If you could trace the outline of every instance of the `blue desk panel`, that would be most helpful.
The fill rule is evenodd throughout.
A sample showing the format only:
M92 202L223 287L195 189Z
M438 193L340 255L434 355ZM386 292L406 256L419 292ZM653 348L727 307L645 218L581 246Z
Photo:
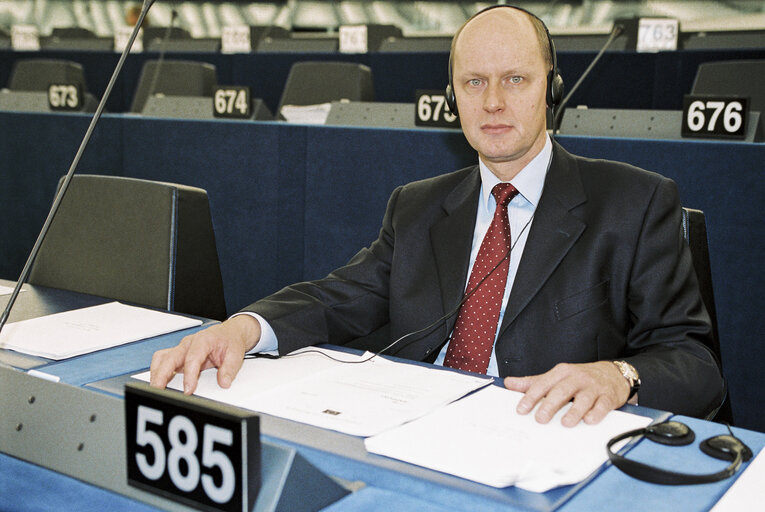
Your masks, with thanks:
M334 511L380 510L381 506L398 511L549 510L558 507L565 512L613 510L615 501L630 504L629 510L663 511L674 512L681 503L682 510L697 511L708 510L732 484L736 477L715 483L693 486L664 486L637 481L609 465L581 488L563 487L540 495L512 488L496 489L375 455L349 456L334 451L338 437L352 442L355 438L264 416L267 432L263 438L271 442L294 448L309 462L326 474L352 482L364 482L363 488L324 509ZM0 453L0 510L155 510L133 500L7 455ZM675 417L691 426L696 433L696 443L685 447L669 447L642 440L629 452L629 457L672 470L699 473L717 472L728 464L706 456L697 447L701 440L727 432L722 425L685 417ZM146 348L151 345L159 348L178 341L184 333L177 333L44 366L41 370L68 380L87 380L86 375L102 377L91 370L98 365L116 375L127 367L135 368L148 365L150 356ZM757 453L765 446L765 434L736 428L735 433Z

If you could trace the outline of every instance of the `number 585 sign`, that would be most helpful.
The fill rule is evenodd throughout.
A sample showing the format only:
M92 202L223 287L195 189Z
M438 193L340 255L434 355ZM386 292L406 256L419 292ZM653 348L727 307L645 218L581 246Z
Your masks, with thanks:
M746 133L748 110L748 98L686 95L684 99L682 133L682 137L729 138L744 138Z
M252 413L186 396L176 392L152 389L142 383L131 383L126 386L125 399L128 483L146 490L203 510L217 510L243 512L251 509L260 487L260 447L258 418Z

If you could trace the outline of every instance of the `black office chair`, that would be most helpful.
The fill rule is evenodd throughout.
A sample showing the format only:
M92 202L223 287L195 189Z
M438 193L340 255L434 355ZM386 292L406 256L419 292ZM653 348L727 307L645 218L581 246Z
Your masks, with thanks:
M156 59L145 63L141 72L130 110L135 113L141 113L149 97L156 94L162 94L166 96L185 96L212 97L212 89L217 84L216 69L214 65L202 62L179 60L165 60L161 62Z
M224 319L226 315L222 281L207 195L202 189L181 185L129 178L91 175L75 175L31 270L29 283L90 294L141 305L216 319Z
M750 108L755 111L765 111L765 90L763 86L765 79L765 60L735 60L731 61L707 62L699 65L692 89L692 94L708 94L750 96Z
M713 334L712 344L708 347L715 354L722 367L722 359L719 339L718 328L712 281L705 217L703 211L687 208L682 208L682 224L683 234L690 248L694 267L699 283L702 299L711 319ZM713 417L708 419L733 425L733 417L729 394L726 387L725 401Z
M81 85L84 91L87 90L83 67L80 63L59 59L23 59L15 62L9 78L8 89L15 91L43 91L47 92L51 83L61 83Z
M114 37L100 37L90 30L83 27L70 26L68 27L53 27L50 37L42 37L40 42L43 49L70 50L75 49L102 51L109 51L113 50L114 44Z
M283 105L295 105L302 106L319 104L342 100L357 101L374 101L374 94L371 69L367 66L357 63L335 62L311 61L307 62L296 62L292 66L284 87L277 111L280 116Z
M691 94L698 95L731 95L749 98L749 109L753 112L760 112L759 136L765 135L765 89L763 85L765 81L765 60L737 60L732 61L707 62L699 65L692 89Z
M33 58L19 60L14 63L7 87L11 93L45 93L41 98L39 94L17 94L14 99L7 100L12 104L17 104L20 110L49 111L48 98L48 89L51 84L70 84L79 86L82 92L81 111L86 112L95 112L98 102L94 96L88 92L83 66L79 63L61 59L43 59Z

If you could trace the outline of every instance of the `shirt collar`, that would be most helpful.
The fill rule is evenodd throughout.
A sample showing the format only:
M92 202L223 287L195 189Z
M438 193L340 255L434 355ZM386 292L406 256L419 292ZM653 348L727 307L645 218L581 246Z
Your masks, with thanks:
M545 144L539 154L516 175L510 182L518 191L523 198L536 208L542 193L547 170L551 161L552 151L552 142L547 134ZM501 181L488 168L479 157L479 166L482 185L481 196L481 205L489 211L494 210L489 208L492 188Z

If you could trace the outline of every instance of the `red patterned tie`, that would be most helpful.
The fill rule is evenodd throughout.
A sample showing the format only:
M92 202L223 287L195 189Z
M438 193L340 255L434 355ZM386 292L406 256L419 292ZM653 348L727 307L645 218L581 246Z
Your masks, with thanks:
M461 307L447 351L444 362L446 366L485 374L490 360L509 269L509 255L506 259L511 246L511 239L507 205L517 191L510 183L499 183L492 189L497 205L492 222L482 242L472 270L466 291L470 291L479 286ZM492 272L497 263L504 258L503 262ZM478 284L491 272L491 273L480 285Z

